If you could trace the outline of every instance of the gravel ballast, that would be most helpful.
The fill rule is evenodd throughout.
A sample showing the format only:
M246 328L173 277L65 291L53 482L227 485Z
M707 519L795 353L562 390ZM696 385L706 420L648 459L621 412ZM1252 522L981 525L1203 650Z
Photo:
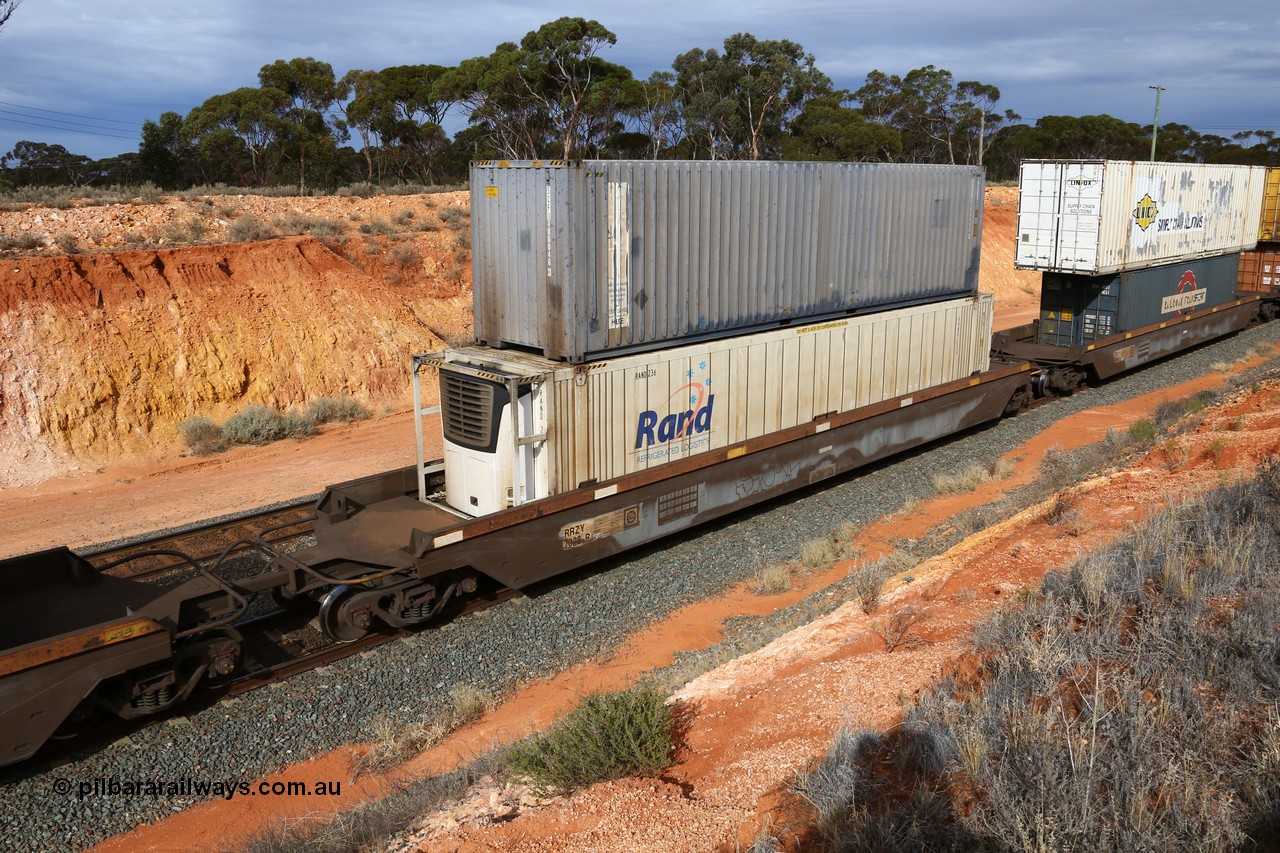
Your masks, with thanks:
M966 435L765 506L689 536L674 538L635 556L468 617L193 714L157 724L56 768L39 761L0 770L5 818L0 850L77 850L143 823L156 821L204 798L190 795L77 795L81 784L97 780L181 782L185 780L250 782L273 770L344 744L374 740L375 723L388 719L410 723L431 712L446 710L452 688L471 685L498 695L531 678L552 675L583 660L609 654L631 633L685 604L712 595L752 575L763 565L794 558L806 540L825 535L842 522L865 524L933 493L933 474L998 458L1064 417L1083 410L1114 404L1204 375L1218 362L1233 362L1253 346L1274 344L1280 337L1280 323L1273 323Z

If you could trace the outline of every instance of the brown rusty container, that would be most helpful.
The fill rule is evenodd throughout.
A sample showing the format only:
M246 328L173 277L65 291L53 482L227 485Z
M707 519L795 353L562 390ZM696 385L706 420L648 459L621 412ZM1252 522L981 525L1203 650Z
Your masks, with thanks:
M1243 252L1241 256L1238 274L1237 291L1244 293L1257 293L1270 294L1280 292L1280 248L1275 249L1261 249ZM1280 170L1272 170L1272 174L1280 175Z

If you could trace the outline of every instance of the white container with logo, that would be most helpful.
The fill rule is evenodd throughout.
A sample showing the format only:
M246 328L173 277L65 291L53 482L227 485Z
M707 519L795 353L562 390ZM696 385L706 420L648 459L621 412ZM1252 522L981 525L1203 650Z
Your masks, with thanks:
M819 323L805 324L575 366L516 351L476 347L445 351L425 361L439 368L445 449L446 501L453 507L475 516L652 468L799 425L824 415L845 412L970 376L988 368L993 302L989 293L971 297Z
M1021 164L1017 241L1015 264L1020 269L1101 275L1238 252L1256 246L1266 179L1266 168L1246 166L1122 161L1028 160Z

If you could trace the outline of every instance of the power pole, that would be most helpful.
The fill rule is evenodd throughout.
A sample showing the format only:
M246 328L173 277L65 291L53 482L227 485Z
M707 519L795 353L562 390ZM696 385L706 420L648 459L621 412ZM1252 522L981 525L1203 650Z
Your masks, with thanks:
M1150 160L1154 163L1156 155L1156 147L1161 95L1165 87L1154 85L1147 87L1156 91L1155 112L1152 134Z

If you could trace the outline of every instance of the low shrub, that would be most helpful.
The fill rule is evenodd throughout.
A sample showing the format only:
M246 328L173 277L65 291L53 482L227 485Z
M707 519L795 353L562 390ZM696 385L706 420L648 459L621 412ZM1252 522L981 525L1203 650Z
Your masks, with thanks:
M631 776L653 776L669 766L674 746L675 716L662 693L651 687L635 687L625 691L613 693L593 692L582 699L578 707L544 734L531 737L513 747L506 763L514 774L528 779L536 791L544 793L568 793L594 783Z
M391 251L388 257L390 262L403 269L415 267L422 262L422 256L411 244L401 243L395 246Z
M773 595L789 590L792 585L791 573L792 565L788 563L776 563L765 566L757 571L755 579L756 583L755 592L759 595Z
M230 444L247 444L260 445L279 440L286 435L283 416L259 404L252 404L230 418L222 426L222 435Z
M55 242L61 250L69 254L76 253L79 249L79 241L75 234L68 232L60 232L56 238Z
M395 233L395 228L384 219L375 219L372 222L361 224L358 229L361 234L387 236Z
M281 417L280 426L283 437L300 438L314 435L316 431L316 423L303 413L290 411Z
M371 411L365 406L353 398L345 395L336 398L330 397L317 398L309 403L305 411L305 416L315 425L333 422L350 422L362 420L371 417Z
M878 608L885 583L890 574L890 566L883 560L859 568L853 575L853 587L860 600L860 606L864 613L871 614Z
M233 242L252 242L273 239L279 235L272 226L255 216L250 215L239 217L232 222L228 229L228 238Z
M42 244L40 239L34 235L26 233L16 235L0 234L0 250L14 250L27 251L39 248Z
M373 196L377 194L377 187L367 181L361 181L338 188L334 194L341 197L354 197L365 198Z
M191 452L196 455L206 455L212 453L225 451L227 444L220 427L206 416L192 415L178 424L179 431Z
M469 218L469 212L461 207L450 206L439 211L438 215L441 221L455 228L460 228L466 225Z
M1136 441L1145 442L1153 441L1158 434L1155 425L1150 421L1144 419L1140 419L1131 423L1128 428L1128 435Z
M339 236L345 232L345 224L342 220L329 217L313 216L294 212L277 220L275 224L282 234L293 236L306 234L318 237L328 237Z

